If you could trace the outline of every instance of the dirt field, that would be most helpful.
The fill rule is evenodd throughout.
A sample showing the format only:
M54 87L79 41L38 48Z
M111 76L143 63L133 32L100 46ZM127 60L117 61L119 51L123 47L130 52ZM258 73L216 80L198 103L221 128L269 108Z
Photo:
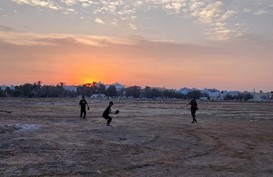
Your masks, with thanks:
M110 100L87 100L91 108L87 113L87 121L79 119L79 99L27 99L1 98L0 103L0 110L13 110L11 114L0 112L0 176L126 176L146 176L161 177L184 176L188 177L193 176L268 177L273 175L273 103L242 103L220 102L199 102L199 110L197 114L197 124L192 124L189 109L186 105L186 101L166 101L114 100L113 110L119 109L120 113L113 116L112 127L106 127L106 121L100 116Z

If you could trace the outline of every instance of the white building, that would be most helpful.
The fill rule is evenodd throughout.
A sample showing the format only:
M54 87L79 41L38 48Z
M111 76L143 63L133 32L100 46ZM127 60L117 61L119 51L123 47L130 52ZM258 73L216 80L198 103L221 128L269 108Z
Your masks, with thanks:
M181 93L179 94L186 95L191 91L193 90L185 87L183 88L181 88L179 92Z
M254 91L255 92L250 93L253 95L253 100L251 101L258 101L256 102L264 101L268 101L272 100L273 96L273 93L268 92L266 93L262 93L260 92L258 93Z
M3 90L4 92L7 86L3 85L1 87L2 92Z
M221 91L220 94L220 100L224 100L224 98L228 95L228 91Z
M125 86L117 82L112 84L111 85L115 86L116 90L119 91L126 88L125 87ZM106 89L108 89L110 85L107 85L106 84Z
M95 99L102 99L106 98L105 94L92 94L90 98Z
M240 92L238 91L229 91L228 94L232 96L239 96Z
M10 90L14 90L16 88L12 85L10 86L2 85L1 88L2 91L5 91L8 86L10 89Z
M209 89L205 88L207 89L202 90L201 93L206 94L208 95L211 100L217 100L221 99L221 92L219 90L215 89Z
M64 90L74 92L78 91L77 90L77 86L63 86Z

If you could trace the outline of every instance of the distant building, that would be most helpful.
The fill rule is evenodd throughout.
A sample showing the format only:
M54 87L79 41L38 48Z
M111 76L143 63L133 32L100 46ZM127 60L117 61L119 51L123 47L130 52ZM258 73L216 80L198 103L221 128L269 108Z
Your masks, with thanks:
M102 99L106 98L105 94L92 94L90 98L95 99Z
M258 93L254 91L255 92L250 93L253 95L253 100L250 101L255 101L259 102L264 101L273 101L272 98L273 100L273 94L270 92L264 93L260 92Z
M186 95L191 91L193 90L185 87L183 89L182 87L179 91L179 93L183 95Z
M198 99L203 100L208 100L208 97L201 97Z
M64 90L74 92L78 91L77 90L77 86L63 86Z
M238 91L229 91L228 94L232 96L239 96L240 92Z
M111 85L112 85L117 89L115 90L119 91L126 88L125 87L125 86L117 82L112 84ZM104 86L107 88L105 89L108 89L110 85L109 85Z
M227 95L228 95L228 91L221 91L220 94L220 100L224 100Z
M2 92L3 91L5 91L8 86L10 89L10 90L14 90L15 89L14 85L9 86L3 85L1 87Z
M7 86L3 85L1 87L2 92L3 91L5 91Z
M207 94L209 98L209 99L213 100L217 100L221 99L221 92L219 90L215 89L207 89L207 88L201 91L202 94Z

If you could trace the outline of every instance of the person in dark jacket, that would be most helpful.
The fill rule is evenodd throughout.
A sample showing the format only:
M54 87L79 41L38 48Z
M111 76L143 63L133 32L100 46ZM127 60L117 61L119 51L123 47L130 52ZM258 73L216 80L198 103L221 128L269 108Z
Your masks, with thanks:
M82 98L79 103L80 107L80 117L84 119L86 119L86 106L89 111L89 106L87 102L88 101L86 101L84 96L82 96Z
M191 114L193 119L192 123L197 123L196 116L196 112L198 109L197 103L195 98L194 98L186 105L191 105L191 109L190 107L191 111Z
M102 117L106 119L107 120L107 124L105 125L110 126L112 126L110 124L112 120L112 117L108 115L111 114L118 114L119 111L117 110L116 112L112 112L111 107L112 107L114 103L111 101L110 101L108 106L103 113Z

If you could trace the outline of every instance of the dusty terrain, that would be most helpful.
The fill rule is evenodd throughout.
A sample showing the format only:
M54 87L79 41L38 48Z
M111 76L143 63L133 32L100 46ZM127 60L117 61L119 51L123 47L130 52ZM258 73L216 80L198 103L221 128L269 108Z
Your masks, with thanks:
M120 113L113 116L112 128L105 126L106 121L100 116L110 100L87 100L91 108L87 113L87 121L79 120L79 99L30 99L0 98L0 110L12 110L12 114L0 112L0 176L142 176L166 177L171 176L203 176L260 177L273 176L273 103L265 103L203 102L198 102L200 109L197 113L197 124L191 124L191 119L189 109L186 105L186 101L154 101L132 100L114 100L113 110L119 109Z

